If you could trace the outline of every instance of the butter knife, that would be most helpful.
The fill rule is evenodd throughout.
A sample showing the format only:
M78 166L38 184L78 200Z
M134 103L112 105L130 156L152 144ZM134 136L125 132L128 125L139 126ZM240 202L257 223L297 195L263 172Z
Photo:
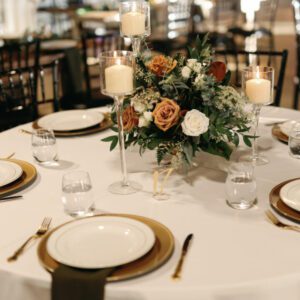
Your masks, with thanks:
M181 255L175 270L172 276L173 279L180 279L181 277L182 266L187 253L189 248L190 243L193 238L193 234L189 234L186 238L183 244L181 252Z

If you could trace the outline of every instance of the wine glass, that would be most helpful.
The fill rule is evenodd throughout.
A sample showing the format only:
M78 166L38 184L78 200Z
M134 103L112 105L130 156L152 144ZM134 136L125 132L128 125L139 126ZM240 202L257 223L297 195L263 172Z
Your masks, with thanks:
M260 155L259 156L257 145L258 125L260 113L262 106L268 105L273 102L274 76L274 69L271 67L254 66L250 66L242 70L242 88L247 98L249 103L253 104L253 114L254 118L253 127L253 133L254 139L252 145L252 155L243 158L246 160L252 162L256 165L263 165L268 163L268 159Z
M120 32L123 37L127 37L131 39L132 47L133 52L136 57L140 51L140 46L142 38L150 35L150 7L148 2L142 1L127 1L120 3L119 11L120 15Z
M111 193L125 195L134 193L142 189L141 185L135 182L128 180L125 152L124 131L122 116L123 110L123 103L124 97L133 93L135 88L134 86L135 58L132 52L128 51L110 51L106 52L99 53L100 73L100 85L102 93L111 97L114 99L117 115L119 144L121 164L121 168L123 177L122 181L114 183L108 187Z

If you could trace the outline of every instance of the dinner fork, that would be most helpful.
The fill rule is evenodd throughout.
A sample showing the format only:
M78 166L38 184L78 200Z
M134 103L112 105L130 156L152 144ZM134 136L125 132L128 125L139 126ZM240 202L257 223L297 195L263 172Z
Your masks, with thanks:
M29 242L42 236L48 231L52 219L49 217L45 217L41 225L34 235L30 236L16 251L13 255L8 258L7 259L8 262L11 262L17 260L18 256L23 253L24 250L29 243Z
M286 224L280 221L271 211L268 210L264 212L268 218L272 223L278 227L285 229L292 230L300 232L300 228L299 226Z

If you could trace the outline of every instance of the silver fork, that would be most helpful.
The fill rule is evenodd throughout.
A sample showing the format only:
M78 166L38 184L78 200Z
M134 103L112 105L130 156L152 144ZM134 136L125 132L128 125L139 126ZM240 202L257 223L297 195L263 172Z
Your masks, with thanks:
M283 229L293 230L296 231L300 232L300 228L299 226L286 224L280 221L271 211L268 210L264 212L268 218L274 225Z
M41 225L34 235L30 236L16 251L13 255L7 258L8 263L9 262L16 261L19 255L22 254L29 242L38 238L44 235L48 230L52 219L49 217L45 217Z

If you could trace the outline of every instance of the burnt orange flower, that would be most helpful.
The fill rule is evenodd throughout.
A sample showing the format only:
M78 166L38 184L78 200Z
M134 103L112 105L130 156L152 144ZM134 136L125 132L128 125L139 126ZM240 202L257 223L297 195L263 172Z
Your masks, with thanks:
M124 110L122 115L123 121L124 131L130 132L132 129L138 125L138 121L139 121L138 117L132 106L127 106L125 110Z
M160 77L162 77L169 73L176 67L177 63L177 61L172 59L172 58L164 56L165 55L158 55L154 57L153 57L151 61L149 62L147 66L151 72Z
M157 104L153 112L154 123L155 123L157 127L163 131L166 131L176 124L178 122L180 114L180 108L178 104L174 101L167 98L162 98L161 102Z
M217 82L221 82L224 78L226 73L226 66L223 62L217 61L216 61L212 63L209 70L209 74L211 74L216 78Z

